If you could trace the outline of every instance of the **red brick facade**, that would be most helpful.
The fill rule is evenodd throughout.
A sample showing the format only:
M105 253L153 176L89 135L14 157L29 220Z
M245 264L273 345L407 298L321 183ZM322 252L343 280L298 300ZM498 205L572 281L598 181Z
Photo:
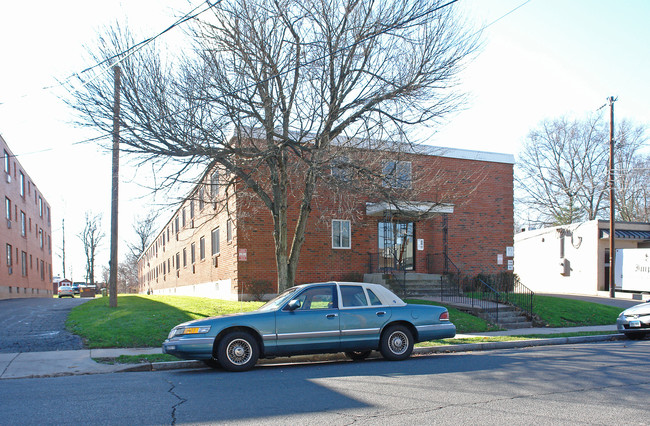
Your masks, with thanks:
M199 184L139 261L140 291L168 294L196 294L235 299L238 293L246 293L250 282L269 282L277 289L272 217L268 211L250 202L240 204L237 199L231 200L228 209L215 215L214 205L206 201L201 210L198 200ZM423 190L414 201L437 202L445 190L455 194L450 212L430 215L427 219L413 220L412 251L414 260L411 271L426 273L442 273L443 253L465 274L502 272L508 270L506 247L513 246L513 158L507 155L449 149L445 154L413 154L407 157L413 171L435 170L440 182ZM306 232L305 243L301 251L296 284L316 281L363 279L363 274L375 271L379 248L380 222L384 221L383 216L369 215L366 203L378 200L357 200L356 215L345 217L330 213L331 194L320 193L315 198ZM333 220L349 221L350 233L349 248L333 248ZM219 228L218 254L212 255L212 233ZM202 184L205 198L210 199L209 179ZM205 258L201 259L199 254L200 238L205 240ZM296 207L290 209L290 230L294 224L297 211ZM232 239L227 238L228 219L232 227ZM408 222L407 218L396 215L393 220ZM195 248L195 262L191 260L192 244ZM195 212L190 223L190 211ZM183 227L183 209L185 213L185 223Z
M0 136L0 146L3 163L3 172L0 178L0 191L4 209L3 219L0 223L0 238L2 253L0 264L0 299L34 297L52 297L52 252L51 229L51 208L32 180L8 147L4 139Z

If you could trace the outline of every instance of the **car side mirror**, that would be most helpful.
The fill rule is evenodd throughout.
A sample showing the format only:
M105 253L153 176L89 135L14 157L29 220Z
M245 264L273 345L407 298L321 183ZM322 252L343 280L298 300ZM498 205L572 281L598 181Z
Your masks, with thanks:
M287 305L287 307L289 311L293 311L300 308L301 307L301 303L299 300L295 299L292 299Z

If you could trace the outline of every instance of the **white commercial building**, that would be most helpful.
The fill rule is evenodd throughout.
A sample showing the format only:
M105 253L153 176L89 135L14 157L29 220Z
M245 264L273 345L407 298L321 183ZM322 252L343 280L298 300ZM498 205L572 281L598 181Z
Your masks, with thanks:
M522 283L537 293L594 294L609 290L609 222L595 220L581 223L527 231L516 234L514 238L515 255L514 262L514 271L520 278ZM615 249L633 249L650 248L650 223L616 222L615 227Z

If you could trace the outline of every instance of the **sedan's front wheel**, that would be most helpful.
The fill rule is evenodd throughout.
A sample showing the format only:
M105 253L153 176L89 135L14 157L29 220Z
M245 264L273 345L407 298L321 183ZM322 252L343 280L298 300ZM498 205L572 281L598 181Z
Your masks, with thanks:
M232 332L223 337L219 343L217 350L217 359L223 368L230 371L245 371L251 369L257 362L259 355L259 349L258 344L254 337L248 332Z
M402 325L394 325L387 328L382 335L380 345L380 351L383 357L393 361L406 359L411 355L414 343L411 331L406 327Z

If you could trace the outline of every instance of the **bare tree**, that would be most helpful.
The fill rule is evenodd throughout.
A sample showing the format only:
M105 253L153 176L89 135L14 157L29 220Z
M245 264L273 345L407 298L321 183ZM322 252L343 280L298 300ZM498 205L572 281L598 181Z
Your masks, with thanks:
M559 225L606 217L609 211L608 196L608 173L609 139L608 124L595 115L584 119L571 120L564 118L543 121L537 128L531 131L518 158L515 178L520 221L542 225ZM617 182L618 206L617 216L625 221L634 217L645 192L639 165L633 166L642 160L638 151L645 141L645 129L641 126L635 126L623 120L616 133L616 167L633 172L619 172Z
M136 235L136 242L127 244L131 255L126 258L135 258L137 264L137 259L146 249L157 232L155 227L158 216L156 213L150 212L144 217L136 217L132 227Z
M615 213L621 220L645 222L650 221L650 156L641 154L641 151L648 140L646 126L636 125L624 119L618 126L615 147L615 169L616 173L615 182Z
M477 36L464 28L450 5L438 0L375 1L371 0L225 0L216 3L189 30L195 49L174 63L151 47L125 53L134 43L128 32L115 27L101 41L93 59L121 58L123 71L121 129L124 150L159 164L172 164L185 173L199 163L218 176L215 187L223 189L222 195L249 194L272 216L279 289L293 284L312 204L320 186L334 182L323 178L331 175L331 163L342 158L342 167L363 176L363 192L371 182L387 196L386 175L400 173L386 169L384 160L409 150L411 128L435 125L439 119L462 104L463 97L455 88L457 74L477 49ZM112 83L98 79L85 82L84 89L76 92L72 105L81 113L81 123L110 132L112 112ZM288 207L292 198L299 207L293 232L289 232ZM358 157L369 150L374 151L373 161L361 162ZM171 172L167 183L178 182L178 170ZM407 199L409 187L393 192Z
M82 242L84 247L84 251L86 259L86 279L89 284L95 284L95 261L97 252L105 236L104 232L101 229L101 214L93 215L90 212L86 212L85 219L85 225L83 231L78 235Z

